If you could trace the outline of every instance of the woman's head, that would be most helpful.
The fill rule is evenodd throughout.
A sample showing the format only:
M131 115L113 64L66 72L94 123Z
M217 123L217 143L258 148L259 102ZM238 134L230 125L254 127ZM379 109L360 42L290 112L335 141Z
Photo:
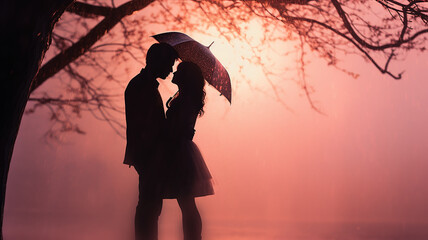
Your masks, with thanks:
M172 80L173 83L179 87L179 92L180 96L189 96L192 100L200 110L199 114L203 115L203 109L205 97L205 93L204 89L205 83L202 73L201 69L195 63L189 62L184 61L179 64Z

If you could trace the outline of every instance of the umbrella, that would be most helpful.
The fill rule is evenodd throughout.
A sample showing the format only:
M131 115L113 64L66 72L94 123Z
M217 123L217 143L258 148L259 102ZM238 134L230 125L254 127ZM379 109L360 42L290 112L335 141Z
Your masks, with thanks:
M207 47L201 44L185 34L178 32L167 32L151 36L159 42L163 42L172 46L177 52L180 58L184 61L189 61L198 65L201 69L204 77L209 84L213 86L231 103L231 84L229 74L223 66Z

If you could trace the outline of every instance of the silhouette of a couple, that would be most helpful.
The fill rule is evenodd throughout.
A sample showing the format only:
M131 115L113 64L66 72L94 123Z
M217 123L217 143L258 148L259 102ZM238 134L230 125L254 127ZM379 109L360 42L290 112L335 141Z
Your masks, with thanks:
M165 79L172 71L172 67L178 57L177 53L170 45L163 43L156 43L149 48L146 58L146 67L130 81L125 91L125 97L127 132L127 143L124 163L134 167L139 176L139 197L135 217L135 234L137 240L156 240L158 236L158 219L161 212L163 199L177 199L182 213L184 240L201 240L202 222L194 198L214 194L210 173L197 146L192 141L195 132L194 128L197 117L203 114L205 94L204 88L205 82L200 68L192 62L181 62L178 66L172 81L179 89L177 93L167 101L168 109L165 116L163 104L158 88L159 84L156 78Z

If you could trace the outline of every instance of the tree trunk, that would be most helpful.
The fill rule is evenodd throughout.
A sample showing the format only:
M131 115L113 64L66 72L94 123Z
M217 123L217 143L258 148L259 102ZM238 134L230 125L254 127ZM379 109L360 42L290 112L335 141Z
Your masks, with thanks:
M1 62L0 69L0 112L0 194L0 240L3 239L2 231L7 178L14 145L25 107L28 99L30 87L43 59L44 55L50 44L50 39L53 27L66 8L74 0L25 0L21 1L17 0L2 0L0 4L0 31L2 36L0 40L0 58Z

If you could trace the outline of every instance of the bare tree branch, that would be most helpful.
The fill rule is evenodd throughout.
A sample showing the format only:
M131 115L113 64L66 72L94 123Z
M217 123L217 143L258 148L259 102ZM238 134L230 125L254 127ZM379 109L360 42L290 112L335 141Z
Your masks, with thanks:
M70 47L53 58L41 67L31 87L30 92L31 93L51 77L89 50L91 46L95 43L118 23L124 17L147 6L155 0L134 0L126 3L116 8L105 18L90 31L87 35L83 37L77 42Z
M384 0L370 1L334 0L326 1L304 0L281 0L277 1L263 0L244 1L236 0L225 1L211 0L175 1L159 0L157 11L152 11L148 14L125 18L129 14L144 8L154 1L133 0L116 8L113 0L103 2L95 1L99 6L78 2L68 9L74 14L67 14L54 34L52 47L58 54L45 64L41 69L32 90L63 69L63 74L55 76L63 83L65 94L37 93L29 99L32 103L29 113L42 106L48 106L54 116L52 121L56 121L59 125L52 129L52 136L68 131L74 131L79 127L73 122L73 118L79 118L81 110L89 112L97 119L106 121L119 135L123 135L123 120L117 117L123 115L123 107L116 104L118 102L116 94L124 88L123 80L114 75L115 68L110 68L112 62L124 65L125 72L128 67L128 60L144 65L145 40L150 30L145 26L164 26L175 30L204 32L208 27L216 27L220 36L232 42L238 40L249 47L245 61L260 67L269 90L260 87L244 77L240 80L245 82L250 88L276 100L292 113L284 98L286 91L276 80L279 74L267 67L265 59L260 56L276 41L289 42L295 45L295 50L285 50L279 54L291 54L296 58L297 68L290 69L284 66L285 69L295 71L297 78L292 79L302 91L312 109L324 115L313 95L315 91L305 73L310 60L306 55L309 51L313 51L328 64L355 78L359 75L348 69L343 69L338 64L341 56L352 54L360 55L374 65L378 71L395 79L401 79L401 73L395 75L390 68L391 63L408 50L424 50L422 35L428 33L427 24L427 8L422 1L404 1ZM263 40L255 44L247 37L246 24L255 19L263 24ZM377 13L379 4L384 11L384 15L378 17ZM121 27L110 31L119 22ZM372 18L369 14L375 14L377 18ZM101 22L96 20L102 16Z
M97 6L81 2L75 2L67 8L66 11L73 13L86 18L95 18L99 16L103 16L105 17L111 14L115 9L115 8L108 7L104 6Z
M407 11L412 4L416 4L417 1L403 7L404 18L402 30L399 39L392 39L390 43L376 46L369 43L365 41L356 33L348 19L345 12L337 0L331 0L339 15L343 21L344 25L355 40L364 47L368 48L372 50L384 50L390 48L394 48L399 47L404 44L414 40L415 39L425 33L428 33L428 28L419 31L405 39L403 38L405 32L407 28Z

